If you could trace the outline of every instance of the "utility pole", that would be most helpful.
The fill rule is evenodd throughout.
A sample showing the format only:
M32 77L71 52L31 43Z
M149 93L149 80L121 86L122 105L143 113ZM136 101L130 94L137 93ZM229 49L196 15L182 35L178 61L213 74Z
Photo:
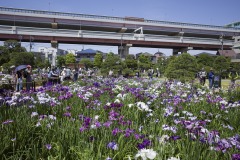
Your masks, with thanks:
M33 37L31 35L30 38L30 47L29 45L30 49L30 53L31 52L32 46Z

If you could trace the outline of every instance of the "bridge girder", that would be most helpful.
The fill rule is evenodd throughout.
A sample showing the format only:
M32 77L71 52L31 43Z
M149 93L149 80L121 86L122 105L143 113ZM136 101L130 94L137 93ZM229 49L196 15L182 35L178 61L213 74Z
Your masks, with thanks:
M0 40L3 41L11 39L19 40L20 38L19 37L21 36L21 41L24 42L29 42L30 38L34 38L34 42L45 43L50 43L54 41L57 41L58 43L75 44L85 44L104 45L117 46L121 45L119 39L112 39L94 38L74 37L65 37L45 36L37 36L27 35L7 34L0 34ZM146 41L142 40L122 40L122 45L131 44L132 44L132 47L137 47L158 48L162 48L175 49L191 47L196 50L217 50L222 47L218 45L200 44L181 43L181 42L177 43L169 42ZM231 49L232 47L233 46L227 45L223 45L224 50L225 49Z

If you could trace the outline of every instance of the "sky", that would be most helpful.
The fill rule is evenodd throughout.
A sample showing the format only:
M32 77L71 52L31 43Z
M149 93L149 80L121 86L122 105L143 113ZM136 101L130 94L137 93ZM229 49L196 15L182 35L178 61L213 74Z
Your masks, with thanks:
M5 7L42 10L66 12L86 14L110 16L123 17L127 16L132 17L136 17L153 20L168 21L188 23L201 24L206 24L210 25L223 26L233 22L240 21L240 13L239 8L240 4L240 0L123 0L119 1L115 0L0 0L0 6ZM117 53L117 47L109 46L77 45L59 44L59 49L74 49L79 50L91 48L105 52L112 52ZM150 48L144 48L130 47L130 54L135 54L141 52L148 52L153 54L159 51L163 52L167 55L172 55L172 49ZM50 47L50 44L34 43L33 50L37 51L38 47L43 46ZM192 50L188 53L194 54L199 53L204 51L196 51ZM21 44L28 49L29 47L28 43ZM212 51L206 51L212 53L217 53ZM0 42L0 46L4 43Z

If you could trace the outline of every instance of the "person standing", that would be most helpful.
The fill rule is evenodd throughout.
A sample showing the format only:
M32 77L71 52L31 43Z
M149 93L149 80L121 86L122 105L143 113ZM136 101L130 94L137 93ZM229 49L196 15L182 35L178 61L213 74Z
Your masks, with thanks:
M234 88L235 84L235 82L238 78L238 73L234 70L231 68L230 69L229 75L228 75L231 81L230 84L230 88Z
M76 82L78 80L78 76L79 72L78 74L78 68L75 68L74 73L73 71L74 75L73 81Z
M202 70L199 72L200 84L204 86L205 85L207 73L206 72L203 67Z
M20 69L18 72L17 70L15 77L16 75L16 91L18 92L22 90L22 73Z
M32 79L31 75L32 73L32 69L30 65L27 65L27 69L25 70L26 76L26 90L29 91L32 85Z
M208 73L209 87L211 89L213 85L214 75L213 69L211 68L209 73Z
M152 68L148 70L148 74L150 80L151 79L153 78L154 70Z

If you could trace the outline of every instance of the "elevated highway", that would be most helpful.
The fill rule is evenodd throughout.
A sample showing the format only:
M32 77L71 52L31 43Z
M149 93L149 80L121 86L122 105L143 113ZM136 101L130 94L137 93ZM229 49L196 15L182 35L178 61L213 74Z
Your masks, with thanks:
M240 35L240 29L231 27L194 24L164 21L148 20L142 18L130 17L116 17L93 15L71 13L55 12L23 9L0 7L0 40L15 39L23 41L29 41L31 38L34 42L59 43L84 44L111 45L118 46L120 50L125 56L128 52L128 47L143 47L166 48L171 48L176 51L180 51L188 49L206 50L231 49L238 40L236 40ZM141 28L141 33L135 30Z

